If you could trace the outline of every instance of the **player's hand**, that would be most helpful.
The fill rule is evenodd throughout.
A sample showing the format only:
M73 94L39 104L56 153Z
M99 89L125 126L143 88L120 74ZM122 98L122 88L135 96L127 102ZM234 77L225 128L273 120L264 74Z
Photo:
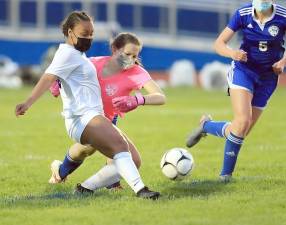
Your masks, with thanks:
M234 50L231 55L231 57L233 60L238 61L247 62L248 58L247 57L247 52L246 52L242 50Z
M125 113L133 110L137 108L138 104L137 99L135 96L120 96L122 97L117 97L113 99L112 100L113 107L118 111L120 112L124 112Z
M21 115L24 115L27 110L29 109L29 105L26 103L20 103L22 104L18 104L15 109L15 114L17 117Z
M272 67L275 74L280 75L283 73L286 63L284 59L281 59L281 60L273 64Z

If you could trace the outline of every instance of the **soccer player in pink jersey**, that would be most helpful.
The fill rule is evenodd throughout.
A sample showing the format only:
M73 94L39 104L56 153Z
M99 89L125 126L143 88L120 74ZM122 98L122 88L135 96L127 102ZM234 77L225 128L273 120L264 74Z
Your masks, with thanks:
M105 116L116 126L118 116L122 117L126 113L137 108L139 105L161 105L165 103L165 96L159 86L152 79L149 74L141 65L138 59L138 56L142 48L142 45L138 38L133 34L129 33L121 33L115 37L111 45L112 56L94 57L90 59L96 68L97 72L97 76L101 87L101 92ZM92 192L95 190L104 187L109 187L120 188L120 176L111 159L108 159L106 165L96 173L81 184L77 184L76 191L78 193ZM88 155L92 154L97 150L89 146L84 146L77 143L69 149L69 155ZM135 165L139 168L141 164L141 160L140 155L136 147L127 136L123 134L129 146L129 150ZM51 92L56 96L59 91L57 83L55 83L51 88ZM143 96L139 90L144 88L148 94ZM134 91L135 91L135 95L129 95ZM67 175L71 173L72 171L67 171Z

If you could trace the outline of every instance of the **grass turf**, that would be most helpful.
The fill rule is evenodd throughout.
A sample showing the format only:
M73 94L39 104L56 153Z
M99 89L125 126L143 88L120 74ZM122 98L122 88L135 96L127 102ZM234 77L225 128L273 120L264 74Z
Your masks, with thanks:
M242 224L279 225L286 224L285 210L286 206L286 170L285 161L286 157L285 106L286 90L281 88L276 92L259 122L247 139L240 154L233 182L229 184L223 184L217 181L222 161L224 140L209 136L198 145L191 149L196 165L192 175L179 182L170 181L162 175L159 166L160 159L164 152L173 147L184 147L186 136L191 129L195 128L202 113L211 113L216 120L231 120L231 112L229 98L222 92L204 92L198 89L184 88L166 90L168 100L167 105L158 107L145 106L127 115L124 119L119 121L119 126L134 141L141 153L143 164L140 170L145 183L153 189L158 190L163 194L159 201L137 199L124 182L125 190L118 192L104 190L98 191L95 195L87 197L77 197L72 194L73 186L91 175L105 163L104 157L98 153L89 158L69 179L66 184L53 186L47 184L50 174L49 165L54 158L62 160L67 149L72 142L67 136L63 120L60 115L61 101L47 94L29 110L25 116L17 119L14 115L14 107L30 93L30 87L19 90L0 90L0 155L0 224L32 224L99 224L134 225L138 224L159 225L217 224L222 225Z

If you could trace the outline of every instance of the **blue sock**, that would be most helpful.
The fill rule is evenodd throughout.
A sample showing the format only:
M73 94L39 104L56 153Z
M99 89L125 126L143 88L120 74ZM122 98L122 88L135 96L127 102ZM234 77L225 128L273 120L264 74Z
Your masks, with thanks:
M224 158L223 167L221 173L221 175L231 175L234 170L234 169L240 149L243 143L244 138L240 137L237 136L230 132L230 133L227 137L226 144L225 142Z
M204 131L208 134L211 134L215 136L221 137L225 137L225 128L231 123L224 121L213 121L209 120L211 121L206 121L203 126Z
M67 153L62 164L60 165L59 172L60 177L63 179L65 178L75 170L81 165L83 161L76 161L70 158L69 153Z

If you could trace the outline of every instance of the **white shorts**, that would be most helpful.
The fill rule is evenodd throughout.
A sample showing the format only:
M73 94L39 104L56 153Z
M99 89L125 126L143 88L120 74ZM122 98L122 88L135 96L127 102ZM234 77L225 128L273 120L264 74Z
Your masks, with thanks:
M85 128L92 118L99 115L103 115L103 113L99 111L96 111L92 110L94 111L89 111L84 114L85 115L78 116L74 116L70 118L66 118L65 121L66 130L67 130L69 136L78 143L81 143L81 136Z

